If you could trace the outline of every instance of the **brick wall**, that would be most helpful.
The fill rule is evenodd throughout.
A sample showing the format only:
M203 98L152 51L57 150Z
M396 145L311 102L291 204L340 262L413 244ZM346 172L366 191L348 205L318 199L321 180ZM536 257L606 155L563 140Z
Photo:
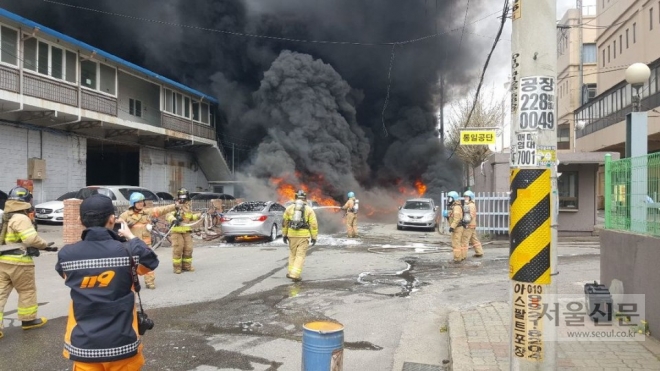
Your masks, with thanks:
M70 244L80 241L82 232L85 228L81 223L79 210L82 200L76 199L69 199L64 201L64 211L63 234L63 244Z
M27 179L27 172L28 158L43 158L46 162L46 180L34 180L34 204L54 200L66 192L76 191L86 185L86 139L64 133L34 130L18 127L0 125L0 189L6 192L15 186L17 179Z

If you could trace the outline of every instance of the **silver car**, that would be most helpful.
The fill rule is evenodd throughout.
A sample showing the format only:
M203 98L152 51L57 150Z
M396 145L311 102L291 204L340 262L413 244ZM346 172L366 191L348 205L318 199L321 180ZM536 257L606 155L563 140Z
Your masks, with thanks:
M227 242L234 242L236 237L251 236L256 236L265 237L270 241L276 240L281 234L281 229L285 208L281 204L270 201L252 201L250 202L244 202L235 206L228 211L224 213L221 219L221 225L223 233Z
M435 229L438 221L437 214L438 207L434 203L433 199L427 198L416 198L407 200L403 206L399 208L397 227L398 231L407 228L421 228L431 230Z

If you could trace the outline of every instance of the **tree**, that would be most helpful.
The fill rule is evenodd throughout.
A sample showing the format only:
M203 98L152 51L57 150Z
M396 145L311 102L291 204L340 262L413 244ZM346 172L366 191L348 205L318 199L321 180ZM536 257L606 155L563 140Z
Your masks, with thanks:
M474 104L474 92L469 93L469 98L463 99L453 103L450 107L451 116L449 121L450 127L446 140L446 146L453 150L455 147L455 155L458 157L471 168L478 166L490 155L491 151L487 145L460 145L460 130L466 128L488 128L497 129L497 133L500 134L502 130L504 122L504 102L500 99L496 99L496 95L493 89L489 91L482 91L477 101L468 123L467 121Z

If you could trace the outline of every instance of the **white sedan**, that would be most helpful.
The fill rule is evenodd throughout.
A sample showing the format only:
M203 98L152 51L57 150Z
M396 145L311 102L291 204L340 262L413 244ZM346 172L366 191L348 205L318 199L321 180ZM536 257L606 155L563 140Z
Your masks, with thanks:
M59 197L55 201L51 201L39 204L35 206L35 219L38 221L44 222L63 223L63 213L64 205L63 201L67 199L74 198L77 192L69 192Z

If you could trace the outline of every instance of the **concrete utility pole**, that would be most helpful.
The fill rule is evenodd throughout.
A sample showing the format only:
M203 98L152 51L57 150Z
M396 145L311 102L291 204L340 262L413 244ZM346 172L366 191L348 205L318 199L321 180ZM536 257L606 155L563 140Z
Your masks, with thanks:
M510 205L510 261L509 276L511 280L511 370L556 370L556 329L554 320L560 311L554 312L556 300L557 250L557 212L558 208L556 151L557 147L556 98L557 57L556 20L556 0L513 0L512 19L512 91Z
M583 9L582 0L577 0L576 5L579 12L578 21L579 45L579 95L580 99L579 103L580 107L584 103L583 84L584 86L583 61ZM575 142L573 145L575 149ZM575 132L575 127L573 129ZM569 34L570 36L570 29Z

